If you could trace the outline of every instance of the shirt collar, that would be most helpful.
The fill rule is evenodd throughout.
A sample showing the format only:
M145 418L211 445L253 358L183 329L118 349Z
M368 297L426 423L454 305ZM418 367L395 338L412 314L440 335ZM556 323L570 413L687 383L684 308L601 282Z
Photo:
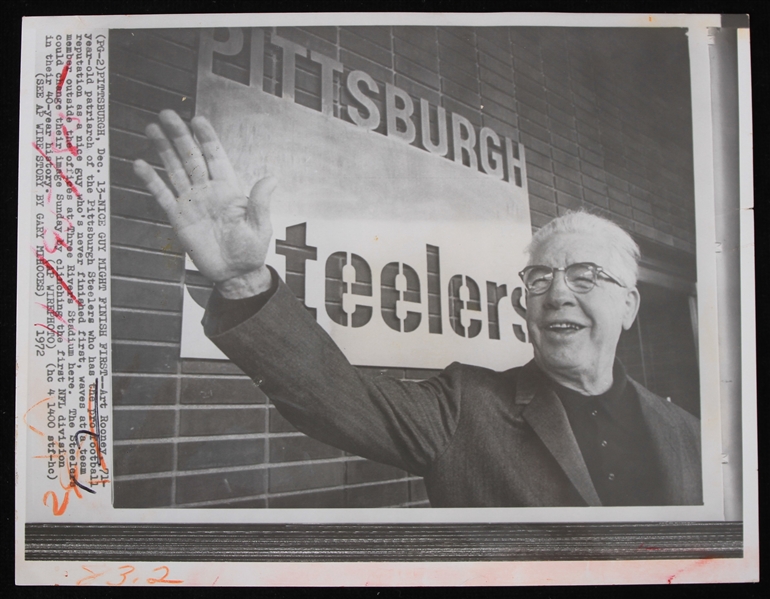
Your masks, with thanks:
M633 403L633 398L629 398L627 391L634 389L628 384L627 372L621 362L616 358L613 367L613 383L610 389L603 394L592 396L583 395L576 391L563 386L546 376L550 386L565 406L568 411L573 408L578 409L582 408L601 409L614 421L618 423L627 422L635 417L636 413ZM635 397L635 393L631 394Z

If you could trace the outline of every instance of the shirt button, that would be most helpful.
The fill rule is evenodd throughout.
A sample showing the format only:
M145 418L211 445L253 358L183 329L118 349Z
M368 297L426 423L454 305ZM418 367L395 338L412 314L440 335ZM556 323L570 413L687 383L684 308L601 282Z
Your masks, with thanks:
M598 411L599 410L593 410L591 413L591 415L595 417L596 415L597 417Z
M611 482L612 481L616 478L615 477L614 473L610 473L608 476L608 478Z
M604 447L605 447L609 444L608 443L606 440L602 440L601 442L601 446Z

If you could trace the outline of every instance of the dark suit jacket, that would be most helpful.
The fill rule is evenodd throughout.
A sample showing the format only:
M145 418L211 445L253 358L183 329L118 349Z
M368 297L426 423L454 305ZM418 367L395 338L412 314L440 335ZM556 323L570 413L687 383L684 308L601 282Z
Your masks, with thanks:
M271 300L251 318L227 331L214 334L217 324L208 312L203 325L214 342L264 390L282 414L300 430L321 441L369 459L394 465L424 477L432 507L541 506L570 506L601 505L561 402L545 383L544 376L534 362L502 372L453 363L438 376L423 382L405 382L385 376L368 376L353 368L335 344L281 282ZM638 393L642 411L663 472L665 505L702 504L699 420L631 380Z

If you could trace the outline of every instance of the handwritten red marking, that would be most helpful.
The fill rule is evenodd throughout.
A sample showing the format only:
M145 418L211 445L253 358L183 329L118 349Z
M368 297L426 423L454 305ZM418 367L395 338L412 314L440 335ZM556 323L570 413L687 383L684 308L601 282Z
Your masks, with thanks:
M60 478L59 482L61 487L65 490L65 494L68 495L73 490L75 494L80 500L83 497L76 483L79 479L79 470L76 465L74 468L66 455L66 468L69 475L69 483L65 486ZM75 464L80 462L81 450L79 446L75 454Z
M46 204L50 204L51 202L53 189L51 188L49 188L46 198Z
M135 584L143 577L137 569L142 567L126 564L118 567L109 567L105 570L100 572L92 570L84 565L81 566L89 575L82 578L76 582L76 585L84 585L101 577L107 577L111 578L118 577L118 581L108 580L104 580L104 583L109 586L121 586L125 584ZM163 583L170 584L183 584L184 580L173 580L168 578L170 571L168 566L163 565L153 570L153 572L164 571L164 574L159 578L150 577L145 580L149 584ZM65 578L67 574L65 570Z
M681 574L689 570L689 573L691 573L695 570L699 569L703 566L710 565L713 558L701 558L691 565L680 569L676 572L667 578L668 584L672 584L674 579Z
M32 457L36 459L41 459L56 460L62 455L58 453L53 453L51 454L38 455L32 456Z
M88 581L93 580L103 575L107 572L102 572L96 573L88 568L84 565L81 565L83 569L91 574L91 576L87 576L77 581L75 585L79 586Z
M56 154L68 151L66 147L62 147L58 144L57 137L57 130L53 130L51 133L51 137L49 145L49 151L54 154Z
M65 152L69 152L75 156L79 155L79 149L72 142L71 132L66 125L62 124L58 128L52 131L49 147L49 151L54 154L57 154ZM64 147L61 146L58 140L59 136L63 137L64 141Z
M80 152L78 147L72 142L71 131L65 124L74 122L78 128L80 127L81 119L77 117L68 115L63 112L59 112L59 117L65 122L60 125L65 142L65 148L61 148L57 142L57 130L52 131L51 138L51 146L50 150L54 153L69 152L74 156L78 156Z
M55 453L51 454L48 454L32 456L33 458L38 459L42 459L55 460L59 458L61 454Z
M60 505L57 495L52 491L47 491L43 497L43 504L48 508L48 498L51 497L53 502L52 509L54 516L60 516L64 514L67 508L69 499L69 491L65 492L64 499Z
M50 247L44 237L43 242L44 247L47 252L52 253L56 252L59 247L63 247L71 252L71 247L61 235L54 229L50 230L45 227L43 232L44 236L48 233L53 233L54 238L54 242L53 247Z
M68 59L66 63L63 68L58 80L56 88L56 97L57 101L60 98L62 89L68 74L69 70L71 66L71 59Z
M78 198L82 197L78 189L75 185L66 175L51 159L36 143L32 142L32 145L38 153L40 153L49 164L56 170L58 174L62 179Z
M74 226L71 221L71 220L64 216L51 211L51 213L55 215L58 219L62 220L66 225L66 230L69 230L74 228Z
M62 333L44 324L39 323L35 323L34 326L37 326L45 329L55 334L60 337L62 336Z
M53 274L59 283L67 293L79 306L83 306L82 302L78 299L64 280L53 265L49 262L41 255L35 250L36 258Z
M673 574L667 578L667 580L668 584L672 584L675 577L677 577L677 576L685 571L685 568L682 568L678 570Z
M78 124L82 123L81 122L81 119L75 116L65 114L65 113L60 111L59 116L60 118L69 122L74 122Z
M119 567L119 570L129 569L125 572L120 572L121 579L119 582L115 583L108 581L105 583L110 586L119 586L125 583L127 579L128 575L135 571L135 567L130 565L126 565Z
M37 402L27 410L24 414L22 419L25 425L31 430L37 434L41 436L45 437L45 434L27 422L27 415L33 410L40 405L54 399L50 397L46 397L41 400Z
M75 329L75 327L68 322L63 316L51 308L47 305L39 302L35 302L40 306L43 307L46 311L52 315L58 320L64 324L68 327Z
M66 464L65 468L69 476L69 483L65 486L60 477L59 482L64 492L64 496L61 504L55 492L50 490L45 493L43 497L43 504L48 508L48 498L52 498L52 511L54 516L60 516L65 513L69 502L70 493L74 491L77 498L82 499L83 497L77 484L79 472L77 467L73 468L71 465L68 454L64 454ZM75 455L75 463L80 462L80 456L81 450L79 446Z
M169 568L166 566L161 566L152 570L155 572L161 570L165 570L165 572L161 578L148 578L147 581L148 584L162 583L173 584L179 584L183 583L183 580L172 580L167 578L170 572Z
M60 516L65 513L69 503L70 493L74 492L77 498L82 500L83 496L78 486L79 470L76 466L80 462L82 450L78 443L73 462L70 461L70 454L66 452L50 454L51 459L63 458L65 464L64 468L60 469L59 482L64 494L61 500L55 491L51 490L45 492L42 498L43 504L48 508L50 501L53 515ZM44 438L45 434L28 423L27 416L37 407L50 401L54 401L53 397L45 397L27 410L23 416L23 421L29 429ZM62 479L62 471L66 473L67 485ZM98 480L96 484L103 484L110 481ZM40 458L50 456L35 456ZM92 485L95 481L89 481Z
M68 130L66 126L62 124L62 130L64 138L65 138L66 150L70 152L74 156L78 156L80 150L72 143L70 135Z

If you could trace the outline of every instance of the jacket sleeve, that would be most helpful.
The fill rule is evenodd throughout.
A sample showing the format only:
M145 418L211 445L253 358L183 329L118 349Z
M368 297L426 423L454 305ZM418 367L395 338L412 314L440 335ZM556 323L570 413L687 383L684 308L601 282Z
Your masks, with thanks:
M224 331L209 308L203 320L204 329L211 340L263 390L287 420L304 433L320 441L366 458L396 466L419 475L424 475L432 463L447 447L459 419L462 365L453 364L438 376L423 382L408 382L384 376L369 376L352 366L328 335L294 296L283 281L279 281L277 289L262 308L246 320Z

